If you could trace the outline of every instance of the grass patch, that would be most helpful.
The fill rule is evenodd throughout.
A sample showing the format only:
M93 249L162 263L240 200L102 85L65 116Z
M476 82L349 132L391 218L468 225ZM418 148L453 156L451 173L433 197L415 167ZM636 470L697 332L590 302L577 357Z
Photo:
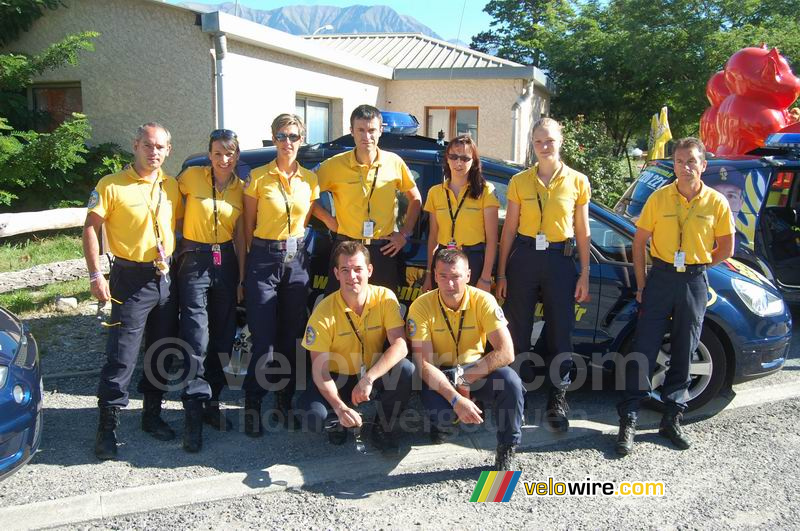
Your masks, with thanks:
M34 233L5 238L0 246L0 272L18 271L29 268L35 265L52 263L82 257L82 228L75 228L58 231L49 231L45 233Z
M87 279L78 279L69 281L50 284L42 287L22 289L0 294L0 305L23 317L27 313L50 309L58 296L67 297L76 297L80 303L92 298Z

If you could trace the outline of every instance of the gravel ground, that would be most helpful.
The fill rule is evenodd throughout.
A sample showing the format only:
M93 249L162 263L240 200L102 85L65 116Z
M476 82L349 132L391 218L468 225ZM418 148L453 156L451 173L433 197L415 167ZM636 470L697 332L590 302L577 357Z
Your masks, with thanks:
M461 504L451 517L435 524L461 528L514 526L541 527L643 527L632 519L642 512L649 527L676 527L781 524L798 507L782 500L790 478L797 478L797 400L774 406L727 411L689 427L698 447L684 454L664 447L655 435L644 434L636 453L623 461L609 459L613 448L613 436L592 436L535 450L521 456L522 481L554 478L580 480L588 475L604 480L665 479L669 490L665 499L611 500L527 500L520 484L513 501L502 509L465 502L474 487L481 466L491 462L493 446L488 433L478 434L482 449L447 464L374 479L358 485L344 483L312 486L308 490L283 492L105 521L102 525L114 528L149 527L354 527L432 527L430 512L444 505ZM191 455L181 450L180 441L157 442L139 430L141 396L133 392L130 407L122 412L120 462L97 463L92 452L96 419L96 375L53 379L55 373L99 369L102 363L104 335L95 318L96 305L82 305L74 315L40 315L25 320L48 331L43 364L45 379L45 430L41 448L30 464L0 484L0 507L234 472L257 471L278 463L312 468L319 456L349 457L354 451L351 444L332 448L322 437L275 427L261 439L252 440L239 432L241 392L225 391L223 404L235 426L233 433L220 433L206 427L203 453ZM619 396L615 392L579 391L570 394L572 419L592 419L608 413ZM737 386L736 390L800 381L800 323L795 321L792 351L785 370L769 377ZM182 414L178 392L169 393L164 417L181 436ZM426 445L426 437L418 430L402 439L405 445ZM462 435L454 443L471 449L471 441ZM758 514L757 505L769 499L770 508ZM540 393L532 407L542 407L545 398ZM767 482L774 482L774 493L765 493ZM722 516L742 513L738 520ZM708 463L725 464L710 469ZM264 410L272 404L268 397Z
M634 529L647 528L677 529L786 528L797 527L796 515L800 509L800 499L796 495L796 478L800 476L800 435L795 424L800 412L800 400L794 399L763 406L732 410L686 428L695 445L684 453L673 449L652 430L639 436L634 453L623 460L613 457L613 436L586 438L521 454L518 459L523 475L509 504L468 503L482 464L479 459L463 459L449 465L450 471L440 464L420 469L412 474L376 478L361 482L345 481L311 487L123 517L81 525L80 529L161 529L284 528L288 529L411 528L501 529L514 528ZM664 481L667 495L656 498L593 497L574 498L535 498L526 496L522 482L544 480L552 476L556 481L592 479L617 482L633 480Z

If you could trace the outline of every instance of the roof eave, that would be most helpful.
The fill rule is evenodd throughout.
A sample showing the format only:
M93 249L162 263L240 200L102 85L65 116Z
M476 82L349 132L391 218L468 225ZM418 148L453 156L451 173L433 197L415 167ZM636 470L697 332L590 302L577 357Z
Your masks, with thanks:
M459 68L442 68L438 69L422 68L412 68L394 69L394 80L438 80L461 79L523 79L532 81L538 86L550 93L554 91L553 84L541 70L533 66L503 66L499 67Z
M201 25L203 33L218 34L225 34L227 38L309 60L384 79L393 79L393 69L389 67L321 46L309 40L299 37L230 15L216 11L201 14Z

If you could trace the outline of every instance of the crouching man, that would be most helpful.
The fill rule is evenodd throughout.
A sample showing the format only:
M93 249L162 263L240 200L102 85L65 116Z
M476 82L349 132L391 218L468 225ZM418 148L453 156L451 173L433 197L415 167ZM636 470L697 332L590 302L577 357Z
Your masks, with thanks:
M517 374L509 365L514 359L513 345L502 310L493 296L489 293L468 285L470 274L467 256L458 248L439 251L435 261L434 273L438 288L418 297L410 307L407 325L415 361L419 368L423 382L422 401L431 421L431 441L439 444L453 428L456 421L467 424L483 423L482 412L472 399L476 399L493 408L497 426L496 471L512 470L515 448L520 444L523 409L523 386ZM487 336L494 348L491 352L484 354Z
M372 431L372 442L385 454L398 454L396 419L405 407L410 395L414 366L406 357L408 350L404 334L404 324L396 295L386 287L368 285L373 269L367 248L358 241L344 241L335 248L332 258L339 289L321 301L310 317L304 339L304 346L310 351L314 385L302 394L298 408L303 427L319 432L326 425L330 443L340 445L346 441L346 428L360 428L364 420L354 407L371 399L373 392L377 397L377 414ZM387 338L390 347L382 351Z

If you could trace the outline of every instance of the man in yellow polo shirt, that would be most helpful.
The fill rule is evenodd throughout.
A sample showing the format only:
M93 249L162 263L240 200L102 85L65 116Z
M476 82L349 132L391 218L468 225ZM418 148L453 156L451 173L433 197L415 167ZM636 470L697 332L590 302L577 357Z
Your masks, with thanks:
M339 290L321 301L309 318L303 345L310 351L314 386L304 392L298 406L304 427L319 432L326 426L331 444L343 444L347 438L345 428L353 428L359 433L364 419L354 407L369 400L374 391L378 398L377 412L372 431L372 442L385 454L397 454L398 448L395 433L395 420L403 410L409 398L414 367L406 357L408 351L404 333L404 324L396 295L388 288L370 285L368 281L373 272L369 252L360 242L347 241L339 243L333 252L334 272L340 283ZM388 339L389 346L384 352L383 347Z
M328 191L332 192L336 218L332 217L321 205L316 204L312 213L324 222L329 229L337 233L337 240L359 240L368 248L375 273L371 280L373 284L397 290L399 284L401 264L397 255L404 247L413 233L421 208L421 196L407 166L398 155L378 149L378 143L382 130L382 116L378 109L369 105L360 105L351 113L350 122L355 145L354 149L332 157L321 164L317 173L321 192ZM409 201L402 229L397 229L397 191L403 192ZM326 293L331 293L339 287L335 276L330 270Z
M708 298L708 282L706 269L732 256L734 241L734 226L728 202L722 194L703 184L701 176L707 165L704 145L696 138L685 138L676 142L673 156L676 179L674 183L656 191L647 199L638 222L633 244L634 269L638 288L636 298L641 305L632 349L624 361L626 388L622 401L616 406L621 417L616 449L619 454L626 455L632 451L640 401L649 395L651 375L666 332L670 332L670 360L660 396L666 408L658 433L668 438L680 449L688 449L691 444L679 425L688 397L690 359L698 344ZM653 267L645 278L646 247L649 240Z
M422 400L431 421L431 440L436 443L442 442L447 432L451 431L455 419L466 424L482 424L481 411L472 398L492 405L497 432L496 470L512 470L512 461L515 449L520 442L524 399L522 383L516 372L509 366L514 360L513 344L502 309L492 295L468 284L471 275L466 254L459 249L446 249L439 252L435 268L435 277L438 288L422 295L413 302L409 310L407 326L414 357L423 381ZM487 337L494 349L485 355Z
M117 454L116 428L120 408L128 405L128 389L144 334L145 348L144 372L137 389L144 394L142 429L159 440L171 440L176 435L160 417L162 396L166 388L165 368L158 365L161 352L172 344L160 340L177 337L177 300L174 288L174 270L171 265L175 242L176 221L182 217L182 202L177 180L162 173L161 166L171 150L171 134L159 123L148 123L139 127L133 145L134 162L121 172L103 177L90 195L87 216L83 232L83 248L90 276L91 293L101 302L112 301L106 352L107 360L102 370L98 389L99 423L95 445L95 455L100 459L115 459ZM105 224L109 248L114 258L108 283L100 270L98 233Z

